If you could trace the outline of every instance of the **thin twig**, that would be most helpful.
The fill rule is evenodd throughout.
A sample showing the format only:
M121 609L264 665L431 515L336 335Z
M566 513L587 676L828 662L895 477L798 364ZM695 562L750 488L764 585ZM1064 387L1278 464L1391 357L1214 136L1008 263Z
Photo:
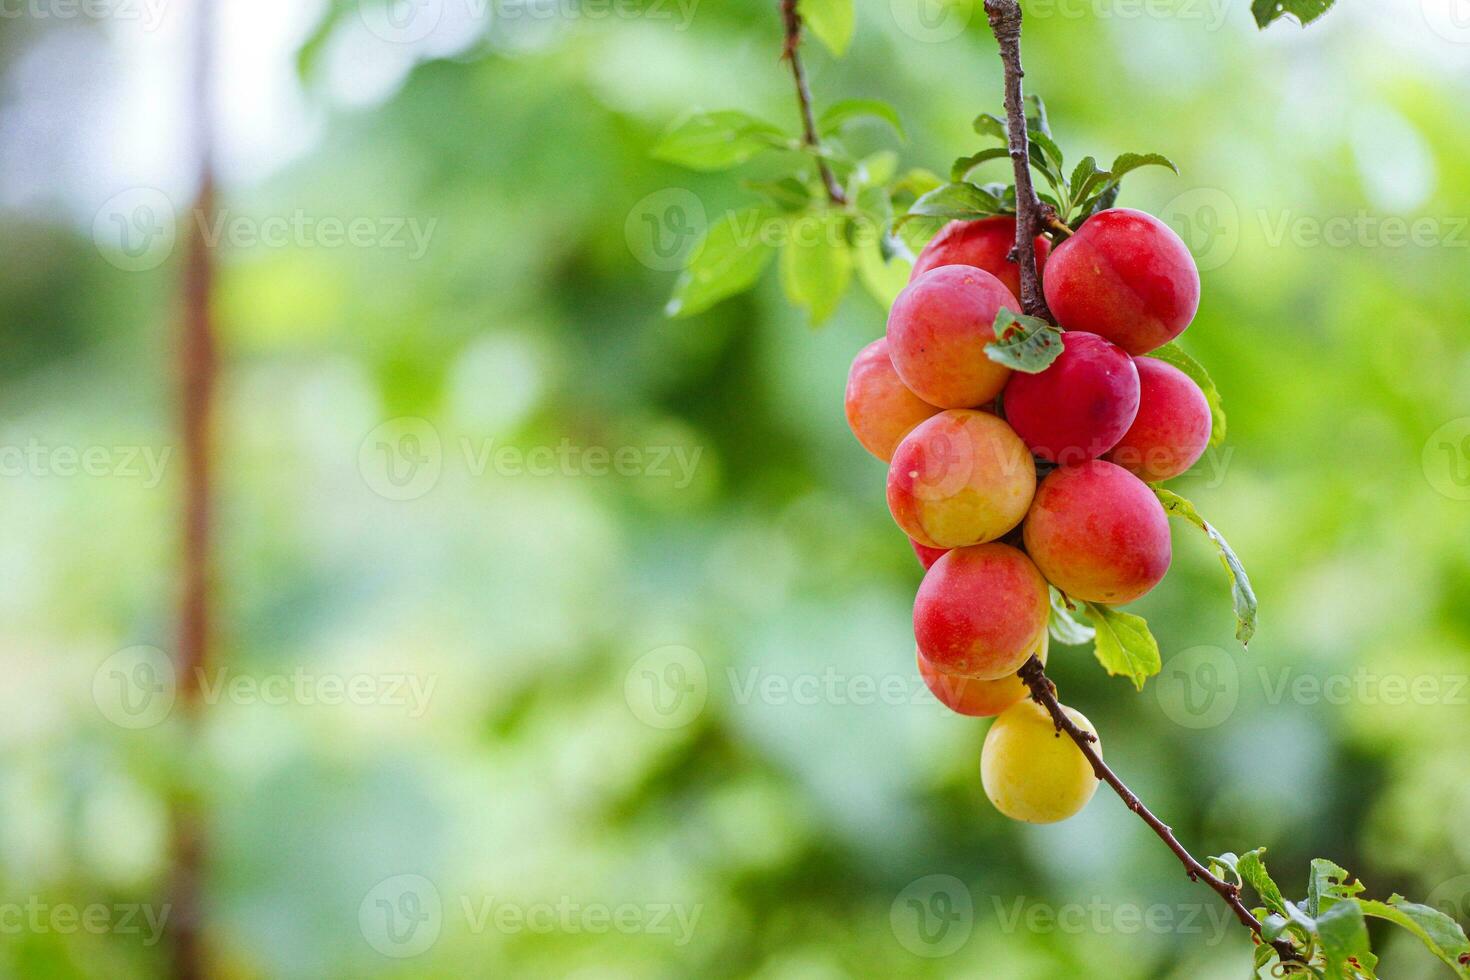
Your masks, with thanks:
M1108 784L1122 800L1126 806L1140 817L1182 862L1190 879L1202 881L1217 893L1233 911L1238 919L1263 943L1262 925L1241 900L1239 887L1214 875L1181 844L1170 827L1157 817L1103 760L1095 747L1096 736L1078 726L1067 716L1058 700L1055 684L1046 676L1042 662L1034 655L1021 668L1019 675L1030 691L1032 699L1047 709L1057 730L1071 737L1088 761L1098 779ZM1288 940L1276 939L1271 944L1283 962L1301 959Z
M200 684L209 661L211 577L212 423L218 359L212 309L215 273L212 251L204 232L211 226L215 205L211 125L213 16L212 0L201 0L197 5L193 50L191 108L198 193L186 227L187 240L181 288L183 309L178 352L183 468L181 587L176 668L177 689L187 725L196 726L202 705ZM207 974L203 941L204 869L206 861L205 822L193 797L179 794L172 803L170 896L171 976L177 980L201 980Z
M1029 143L1024 105L1020 43L1022 13L1018 0L986 0L984 5L992 31L998 42L1004 70L1004 99L1007 117L1008 147L1014 171L1017 208L1017 234L1012 256L1021 268L1021 303L1026 314L1052 320L1042 290L1036 262L1034 240L1041 231L1041 204L1032 181L1029 162Z
M796 86L797 98L803 125L803 142L809 148L817 152L816 163L828 197L833 204L842 205L846 203L846 195L827 162L820 155L820 140L817 132L810 89L799 50L801 38L802 23L797 8L797 0L780 0L780 7L785 33L783 57L790 65Z

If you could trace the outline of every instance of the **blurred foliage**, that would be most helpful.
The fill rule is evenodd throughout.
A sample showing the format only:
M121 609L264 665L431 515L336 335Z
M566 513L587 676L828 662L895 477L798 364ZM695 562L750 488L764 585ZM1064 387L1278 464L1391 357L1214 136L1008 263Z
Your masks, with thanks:
M749 976L1240 977L1251 961L1249 942L1135 818L1106 793L1060 827L1015 827L990 809L976 774L984 723L948 715L917 686L908 612L920 570L884 508L881 467L847 433L840 404L849 359L884 326L883 308L855 289L818 332L787 306L775 278L696 317L664 318L674 274L647 237L671 202L696 201L709 221L754 199L726 174L695 174L651 158L658 136L689 108L738 108L794 129L795 111L772 4L559 5L555 16L485 17L464 43L382 41L365 3L328 10L300 59L302 87L327 120L305 153L281 170L224 188L232 214L432 222L428 247L222 247L219 311L227 362L219 409L218 670L249 678L403 676L433 688L423 708L223 695L197 739L176 718L136 731L110 722L94 683L109 655L140 644L172 649L178 465L171 457L160 484L114 472L65 476L59 462L8 469L0 481L6 692L0 718L0 897L5 907L160 904L166 881L166 794L181 784L202 793L212 812L208 936L224 977ZM1206 538L1178 522L1173 574L1137 607L1159 638L1165 671L1140 695L1079 651L1054 647L1049 668L1065 697L1098 725L1110 761L1199 855L1266 845L1284 891L1305 894L1308 859L1327 854L1381 889L1461 904L1470 890L1470 711L1470 509L1456 420L1470 416L1469 133L1464 48L1412 15L1340 7L1305 33L1286 23L1259 34L1246 7L1178 2L1160 16L1126 16L1132 5L1032 5L1025 38L1028 87L1046 96L1054 130L1103 159L1139 145L1168 153L1183 177L1153 167L1130 176L1123 203L1157 212L1184 234L1204 268L1204 304L1183 345L1208 366L1230 413L1230 440L1175 485L1223 532L1250 569L1262 612L1249 654L1239 653L1218 557ZM4 211L2 446L174 448L173 339L178 257L148 272L122 272L92 246L94 208L63 198ZM940 172L974 145L973 118L999 109L1000 67L978 8L949 38L903 1L863 5L845 58L807 46L816 102L882 97L900 109L902 165ZM67 977L157 976L164 951L135 932L20 928L0 916L0 974ZM380 884L408 874L428 880L441 902L433 945L402 959L373 948ZM946 957L919 956L901 923L931 875L953 876L972 900L972 929ZM377 459L383 423L421 418L440 442L432 487L401 501ZM1231 712L1181 713L1170 662L1226 672L1239 690ZM32 23L5 42L6 107L24 105L29 51L95 25ZM704 667L704 705L673 728L642 696L645 677L696 685ZM635 475L596 475L590 458L533 472L532 461L561 446L636 450ZM1435 697L1405 700L1321 682L1366 675L1435 682ZM1381 945L1384 976L1433 977L1443 967L1398 937ZM627 906L637 928L591 931L580 911ZM1427 242L1386 245L1392 220L1429 221ZM895 148L885 127L854 129L854 153ZM1127 909L1165 911L1168 928L1125 926ZM1310 239L1333 218L1351 223L1345 243ZM70 186L83 203L123 189ZM548 929L512 921L549 907ZM736 174L763 180L759 158Z

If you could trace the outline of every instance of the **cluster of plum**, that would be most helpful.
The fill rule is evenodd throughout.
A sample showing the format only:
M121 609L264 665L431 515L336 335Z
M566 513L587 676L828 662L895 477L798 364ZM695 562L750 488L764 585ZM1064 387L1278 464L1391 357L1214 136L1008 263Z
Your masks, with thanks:
M1211 410L1201 389L1181 370L1147 354L1177 337L1193 320L1199 301L1198 269L1180 237L1155 217L1128 208L1097 212L1054 248L1044 235L1034 241L1046 301L1061 328L1062 352L1039 373L1015 372L986 354L1000 310L1019 312L1019 267L1008 259L1017 225L1007 216L949 224L925 247L889 316L886 335L863 349L853 362L846 390L846 415L864 448L889 464L886 499L926 570L913 610L920 673L939 701L965 716L996 716L981 753L982 783L994 806L1013 819L1042 823L1065 819L1084 807L1098 783L1079 748L1057 733L1047 709L1031 700L1017 672L1032 655L1046 662L1052 604L1048 583L1071 599L1111 606L1131 602L1155 587L1170 566L1171 546L1166 512L1148 484L1180 475L1200 457L1211 438ZM1096 735L1085 716L1066 708L1076 725Z

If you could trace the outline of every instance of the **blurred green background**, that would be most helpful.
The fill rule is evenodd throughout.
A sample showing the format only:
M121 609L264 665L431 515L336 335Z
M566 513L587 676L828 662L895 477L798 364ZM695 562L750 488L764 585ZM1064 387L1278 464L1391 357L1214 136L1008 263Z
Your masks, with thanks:
M909 608L921 571L884 508L883 469L848 434L840 404L849 359L884 327L885 311L856 288L817 331L786 306L772 273L753 291L690 320L668 321L670 202L697 220L751 202L735 176L693 174L649 159L660 130L689 107L744 109L795 125L774 3L527 4L426 0L414 7L221 1L217 70L221 199L217 639L203 729L186 728L165 668L174 650L180 484L175 365L181 251L171 229L191 201L185 105L189 3L121 0L88 13L51 0L0 22L0 315L0 575L0 827L0 973L6 976L147 977L165 971L169 794L197 793L209 816L206 940L219 977L1241 977L1250 959L1244 930L1106 790L1072 822L1041 828L1009 824L983 798L977 760L986 725L939 708L915 677ZM1247 654L1234 645L1226 579L1207 541L1180 525L1172 575L1142 603L1166 660L1143 694L1102 672L1086 649L1053 648L1050 674L1100 729L1108 759L1199 855L1264 846L1279 881L1301 895L1309 858L1330 855L1384 897L1394 890L1470 913L1470 332L1470 33L1460 0L1407 0L1395 10L1348 3L1305 31L1286 21L1258 34L1244 0L1061 0L1027 4L1026 77L1070 157L1161 150L1182 168L1131 175L1121 203L1157 212L1185 236L1203 268L1204 302L1183 344L1212 370L1229 412L1229 443L1176 483L1243 555L1261 600L1260 631ZM863 129L854 139L937 171L977 146L969 120L999 107L1000 66L977 3L861 2L855 44L842 61L807 45L816 102L877 96L899 107L910 141ZM1444 971L1421 949L1392 937L1382 973L1400 980Z

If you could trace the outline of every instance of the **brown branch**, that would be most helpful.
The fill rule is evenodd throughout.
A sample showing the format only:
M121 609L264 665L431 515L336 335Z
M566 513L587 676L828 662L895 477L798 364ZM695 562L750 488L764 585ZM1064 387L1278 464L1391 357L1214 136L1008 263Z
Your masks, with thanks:
M203 0L197 5L193 47L191 106L198 185L197 196L185 229L187 238L181 286L182 312L178 352L181 436L184 478L181 518L181 584L175 682L187 725L195 726L202 706L200 684L209 663L210 636L212 468L212 423L218 364L212 305L216 269L205 231L212 225L215 203L212 151L211 97L212 0ZM173 799L171 835L172 866L169 887L171 974L177 980L200 980L207 975L203 938L204 870L206 859L205 822L194 797L182 794Z
M1223 899L1243 925L1254 934L1258 942L1263 942L1262 925L1241 900L1239 887L1214 875L1181 844L1170 827L1157 817L1103 760L1095 747L1096 736L1078 726L1066 715L1058 701L1056 687L1044 672L1044 665L1033 655L1021 668L1019 675L1030 691L1032 699L1047 709L1057 730L1069 736L1087 759L1098 779L1107 783L1130 809L1138 815L1182 862L1190 879L1204 882ZM1300 961L1300 956L1288 940L1278 939L1270 942L1282 962Z
M797 98L803 125L803 143L816 154L816 163L828 197L833 204L842 205L846 203L846 196L826 160L820 156L820 140L817 132L810 89L799 51L802 25L800 16L797 11L797 0L780 0L780 7L785 33L785 38L782 58L790 64L796 87Z
M1023 312L1054 322L1043 295L1036 260L1034 240L1042 228L1041 202L1033 185L1029 163L1029 143L1025 116L1020 47L1022 12L1018 0L986 0L984 5L992 31L998 42L1004 70L1004 99L1007 117L1008 147L1014 171L1017 209L1017 235L1012 258L1020 265Z

